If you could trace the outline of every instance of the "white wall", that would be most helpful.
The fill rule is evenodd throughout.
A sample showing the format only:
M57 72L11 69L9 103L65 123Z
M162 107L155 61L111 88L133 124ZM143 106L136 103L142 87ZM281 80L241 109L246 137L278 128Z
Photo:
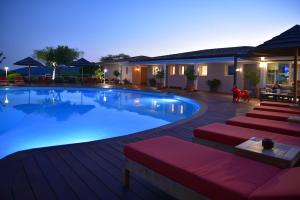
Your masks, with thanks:
M209 91L210 88L209 87L207 83L208 80L217 79L221 80L221 84L218 90L219 92L230 93L231 93L232 86L233 84L233 75L225 75L226 63L210 63L204 64L206 63L201 63L201 65L207 65L207 76L198 76L198 82L197 89L200 91Z

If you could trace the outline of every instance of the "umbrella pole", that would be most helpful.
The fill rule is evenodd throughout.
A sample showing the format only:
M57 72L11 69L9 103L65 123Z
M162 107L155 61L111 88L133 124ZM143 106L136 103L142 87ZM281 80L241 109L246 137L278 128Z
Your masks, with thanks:
M294 78L293 76L294 80L294 103L297 103L297 96L298 98L297 92L297 88L298 90L297 85L297 72L298 56L298 48L295 49L294 62Z
M82 75L81 80L83 84L83 67L81 67L81 73Z
M31 69L29 65L28 71L28 75L29 83L31 83Z

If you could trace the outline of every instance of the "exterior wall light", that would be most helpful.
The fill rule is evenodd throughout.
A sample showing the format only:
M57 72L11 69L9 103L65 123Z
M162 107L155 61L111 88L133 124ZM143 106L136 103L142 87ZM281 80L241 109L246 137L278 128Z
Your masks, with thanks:
M267 63L265 62L259 62L259 67L262 68L266 68L267 67Z

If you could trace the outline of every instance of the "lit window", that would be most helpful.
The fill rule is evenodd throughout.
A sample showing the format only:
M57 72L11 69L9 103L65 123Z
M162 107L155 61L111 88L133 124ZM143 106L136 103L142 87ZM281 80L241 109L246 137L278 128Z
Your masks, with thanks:
M225 75L227 76L234 75L235 72L234 65L226 65L225 68Z
M170 71L170 75L175 75L176 71L176 70L175 66L171 66Z
M180 75L184 75L185 70L185 66L181 66L180 69Z
M197 72L198 70L198 76L207 76L207 66L206 65L204 66L198 66Z
M292 74L294 73L293 70L293 65L292 65L288 63L268 63L267 66L267 70L266 83L271 85L276 83L277 81L279 84L286 85L291 85L293 82L293 78Z
M152 69L152 75L156 75L159 70L159 67L157 66L153 66Z

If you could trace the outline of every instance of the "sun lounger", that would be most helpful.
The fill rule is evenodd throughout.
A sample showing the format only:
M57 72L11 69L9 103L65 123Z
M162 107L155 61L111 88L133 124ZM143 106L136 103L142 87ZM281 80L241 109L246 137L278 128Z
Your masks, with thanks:
M277 102L263 101L259 104L262 106L268 106L283 107L287 108L291 107L289 103Z
M291 113L292 114L300 114L300 108L293 107L291 108L276 107L274 106L258 106L253 108L255 109L253 110L261 110L273 112Z
M259 110L253 110L246 113L246 116L251 117L266 119L281 121L288 121L289 117L294 115L295 114L288 113L274 112Z
M124 147L125 160L124 171L124 186L129 187L129 177L130 173L136 174L145 179L157 187L178 199L211 199L218 200L231 199L240 200L285 199L300 199L300 193L299 187L300 183L300 168L296 168L280 169L274 166L252 160L233 154L178 139L173 137L164 136L157 138L151 139L129 144Z
M0 77L0 85L8 85L9 83L6 77Z
M24 78L20 76L15 77L15 80L14 81L16 85L24 85L25 83Z
M226 124L248 128L250 128L260 130L273 132L278 133L285 135L288 135L300 137L300 124L298 123L287 122L264 119L256 118L244 116L237 116L226 121Z
M278 134L271 132L253 129L236 126L226 124L218 123L213 123L207 125L196 128L193 133L193 141L202 144L223 150L227 151L232 152L235 146L240 144L246 141L252 137L263 138L270 138L276 142L281 143L298 146L300 146L300 137L289 136L287 135Z

